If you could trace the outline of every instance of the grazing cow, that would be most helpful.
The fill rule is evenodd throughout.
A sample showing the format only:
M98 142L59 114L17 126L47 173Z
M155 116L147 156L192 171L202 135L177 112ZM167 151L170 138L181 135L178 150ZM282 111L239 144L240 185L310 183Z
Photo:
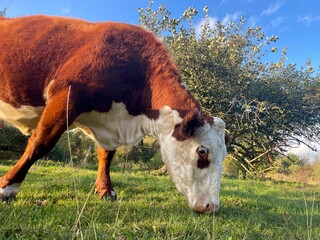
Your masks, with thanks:
M120 23L90 23L82 20L43 16L32 16L13 19L0 18L0 117L20 129L22 133L31 135L24 153L19 160L0 180L0 198L5 199L15 196L29 169L36 160L44 156L49 152L69 126L78 127L98 144L98 171L96 183L96 190L100 197L115 197L109 174L109 168L117 146L135 144L146 135L153 135L160 141L161 153L171 178L177 188L188 200L189 206L194 210L200 212L215 212L219 206L220 179L222 172L222 162L226 155L225 136L225 124L220 118L212 117L201 111L200 107L181 81L178 70L164 43L153 34L139 27Z

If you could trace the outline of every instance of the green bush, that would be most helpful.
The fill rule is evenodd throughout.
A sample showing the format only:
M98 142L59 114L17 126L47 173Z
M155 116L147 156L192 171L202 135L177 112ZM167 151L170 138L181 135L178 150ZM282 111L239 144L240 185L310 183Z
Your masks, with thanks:
M79 130L70 130L69 133L70 143L69 145L68 134L64 133L60 139L51 151L47 154L46 158L49 159L64 162L71 162L77 164L82 162L85 158L89 151L91 151L91 159L97 159L94 142L81 131ZM69 154L71 150L71 155Z
M319 158L317 162L316 160L316 162L312 164L314 171L314 175L320 177L320 160Z
M20 157L20 156L24 151L25 147L27 143L28 137L24 135L17 129L12 127L5 124L3 124L3 125L0 129L0 159L15 159Z
M303 161L296 155L292 153L289 153L289 154L283 157L277 159L274 164L276 168L278 173L282 173L283 174L288 175L297 171L303 165Z
M238 176L242 175L242 171L244 170L242 166L229 155L228 155L224 161L223 163L224 175L230 176L233 177L240 177Z
M158 142L154 138L150 137L145 137L138 145L130 148L126 147L120 147L117 149L116 160L113 164L125 168L127 167L132 168L136 167L148 169L157 169L163 166L163 163L160 152L160 146Z

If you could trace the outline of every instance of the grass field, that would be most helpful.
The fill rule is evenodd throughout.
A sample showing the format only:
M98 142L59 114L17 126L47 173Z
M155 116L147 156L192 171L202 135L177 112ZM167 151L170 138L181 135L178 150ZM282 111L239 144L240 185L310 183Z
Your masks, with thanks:
M309 186L305 184L254 180L243 180L223 178L221 190L221 208L218 214L197 214L188 209L186 200L175 189L168 176L158 176L153 171L131 170L124 172L120 169L114 169L112 175L113 182L119 198L115 203L99 199L93 192L96 171L94 167L84 169L52 163L38 162L30 171L16 199L9 202L0 204L0 239L229 239L320 239L320 186ZM2 162L0 166L1 176L14 163Z

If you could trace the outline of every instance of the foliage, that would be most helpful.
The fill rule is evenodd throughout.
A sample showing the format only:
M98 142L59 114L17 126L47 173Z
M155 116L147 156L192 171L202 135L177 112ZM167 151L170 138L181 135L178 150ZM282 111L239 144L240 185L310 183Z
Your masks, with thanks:
M2 17L6 16L6 12L8 8L13 1L14 0L9 0L7 5L4 9L0 10L0 17Z
M204 7L204 20L202 26L196 29L193 19L199 12L193 8L188 8L180 18L173 18L165 5L160 5L157 10L153 10L153 0L146 9L139 9L140 19L140 24L144 27L153 31L164 39L172 52L176 61L179 65L183 81L187 83L190 90L200 102L205 110L224 119L233 138L229 151L234 159L248 172L266 170L273 164L273 160L289 146L295 142L314 140L319 135L320 109L320 81L319 75L315 76L310 62L307 63L305 68L299 69L293 64L285 64L287 48L282 49L282 54L278 62L265 63L264 60L267 55L277 51L276 44L278 36L267 37L260 27L251 28L246 26L245 18L241 18L239 22L230 22L225 25L219 21L213 24L209 16L209 9Z
M65 132L54 147L45 157L45 158L57 161L64 162L80 163L85 158L88 153L88 151L92 151L91 159L95 159L96 157L94 149L95 145L92 140L85 135L79 130L72 130L69 132L70 142L70 148L69 147L69 143L68 136ZM11 158L19 158L24 151L28 140L28 136L23 135L19 130L8 125L4 124L0 129L0 159ZM70 149L72 158L70 160Z
M240 165L238 161L234 161L234 160L231 155L227 155L223 163L223 175L231 177L235 177L242 178L242 170L243 170L241 165Z
M278 160L274 164L278 167L272 171L268 172L265 177L275 180L279 180L289 182L301 182L306 183L311 185L315 185L319 186L320 184L320 162L318 161L310 163L303 162L303 165L301 165L301 158L299 164L292 164L292 162L288 162L288 159L285 159L286 163L282 164L282 162ZM284 168L283 164L288 165L290 166Z
M95 146L94 142L79 130L71 130L69 133L69 141L67 133L63 134L58 142L51 151L47 154L46 158L57 161L66 162L70 162L74 164L81 163L85 158L87 154L91 154L91 160L95 159L97 158L96 154L94 150ZM71 152L71 160L70 157L70 150ZM70 145L68 144L70 139Z
M288 174L292 173L292 169L296 167L297 166L301 166L303 165L303 161L296 155L292 153L290 153L286 155L287 156L277 158L275 162L275 167L277 167L277 172L288 175Z
M129 147L131 148L125 147L119 147L116 152L116 158L113 162L113 166L120 166L124 169L130 167L128 168L133 168L137 167L141 169L158 169L163 166L163 162L161 158L159 142L157 140L151 137L145 137L137 146Z
M147 171L135 170L125 171L113 169L112 177L119 199L115 202L101 200L92 192L96 175L96 170L82 169L45 161L40 161L31 168L16 199L4 204L0 204L0 239L173 239L320 239L319 185L314 187L293 183L284 183L267 181L249 180L222 179L221 202L221 207L217 215L209 214L199 215L189 210L188 205L184 197L175 189L168 176L158 176ZM9 167L0 165L0 175L7 171Z
M0 150L1 154L0 155L0 159L4 159L8 157L13 158L17 157L21 154L22 154L26 145L27 141L27 137L21 134L20 131L15 128L9 126L5 124L0 122L0 140L1 138L0 145Z
M5 16L6 10L5 8L4 10L0 10L0 17L3 16Z
M320 159L317 160L319 161L314 162L312 165L313 171L314 169L314 176L318 176L320 179Z

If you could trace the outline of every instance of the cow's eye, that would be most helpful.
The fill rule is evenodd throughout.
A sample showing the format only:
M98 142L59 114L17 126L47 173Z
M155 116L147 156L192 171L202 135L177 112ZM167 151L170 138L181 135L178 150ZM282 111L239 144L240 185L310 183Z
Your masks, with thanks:
M210 162L208 158L208 156L209 150L205 147L201 145L201 146L198 147L196 151L198 155L197 167L201 169L207 168L209 166Z
M199 156L199 157L203 158L207 158L209 151L206 147L202 146L199 146L196 151L197 151L197 152Z

